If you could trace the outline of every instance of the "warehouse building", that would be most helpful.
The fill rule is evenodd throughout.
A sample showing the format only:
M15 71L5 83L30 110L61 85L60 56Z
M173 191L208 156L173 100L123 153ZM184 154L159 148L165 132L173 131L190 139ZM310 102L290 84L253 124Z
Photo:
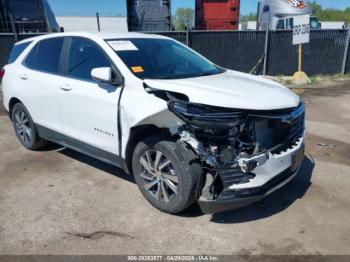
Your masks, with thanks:
M88 32L98 32L98 24L96 16L57 16L56 19L60 27L64 28L65 32L75 32L79 31ZM100 29L101 32L128 32L127 21L127 17L99 17Z

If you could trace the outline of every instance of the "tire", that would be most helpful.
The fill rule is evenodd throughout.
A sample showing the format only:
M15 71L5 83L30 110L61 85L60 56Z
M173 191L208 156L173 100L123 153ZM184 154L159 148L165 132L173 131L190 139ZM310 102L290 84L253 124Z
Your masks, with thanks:
M18 139L24 147L30 150L36 150L46 145L46 141L39 137L36 130L34 123L28 111L22 103L18 103L13 106L12 112L12 117L11 115L13 125L16 135Z
M153 206L162 211L167 213L174 214L178 213L186 209L194 203L199 198L203 183L202 169L198 157L181 142L175 142L164 136L154 136L141 141L136 147L133 154L132 163L132 167L135 180L140 190L144 196ZM157 163L157 157L159 160Z

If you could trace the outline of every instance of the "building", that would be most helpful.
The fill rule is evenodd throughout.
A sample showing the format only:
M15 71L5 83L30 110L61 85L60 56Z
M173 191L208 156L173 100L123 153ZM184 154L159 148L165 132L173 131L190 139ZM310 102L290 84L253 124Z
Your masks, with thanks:
M98 28L97 17L95 16L59 16L56 18L60 27L63 27L65 32L75 32L79 31L86 32L97 32ZM99 18L100 22L100 26L101 32L128 32L127 23L127 17L103 17L103 16Z

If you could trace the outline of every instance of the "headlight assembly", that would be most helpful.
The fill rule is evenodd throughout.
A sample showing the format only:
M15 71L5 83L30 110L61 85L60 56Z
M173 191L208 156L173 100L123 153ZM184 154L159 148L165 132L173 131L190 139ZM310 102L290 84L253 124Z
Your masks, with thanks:
M216 107L206 105L191 103L179 101L171 101L168 104L168 109L181 119L186 122L198 127L225 128L231 128L237 126L241 123L242 116L242 112L236 111L231 109Z

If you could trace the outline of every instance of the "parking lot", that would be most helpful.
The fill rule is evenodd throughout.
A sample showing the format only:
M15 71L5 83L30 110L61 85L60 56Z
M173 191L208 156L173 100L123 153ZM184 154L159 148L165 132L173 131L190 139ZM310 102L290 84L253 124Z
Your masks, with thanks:
M1 106L0 118L0 254L217 254L237 254L244 255L267 254L350 254L350 96L350 81L340 81L333 87L314 87L296 90L305 99L307 110L307 154L301 170L296 178L285 187L259 203L240 209L213 215L201 214L197 205L177 216L167 215L150 206L142 196L133 180L121 171L113 167L70 150L58 147L53 145L40 152L31 152L24 149L18 142L6 113Z

